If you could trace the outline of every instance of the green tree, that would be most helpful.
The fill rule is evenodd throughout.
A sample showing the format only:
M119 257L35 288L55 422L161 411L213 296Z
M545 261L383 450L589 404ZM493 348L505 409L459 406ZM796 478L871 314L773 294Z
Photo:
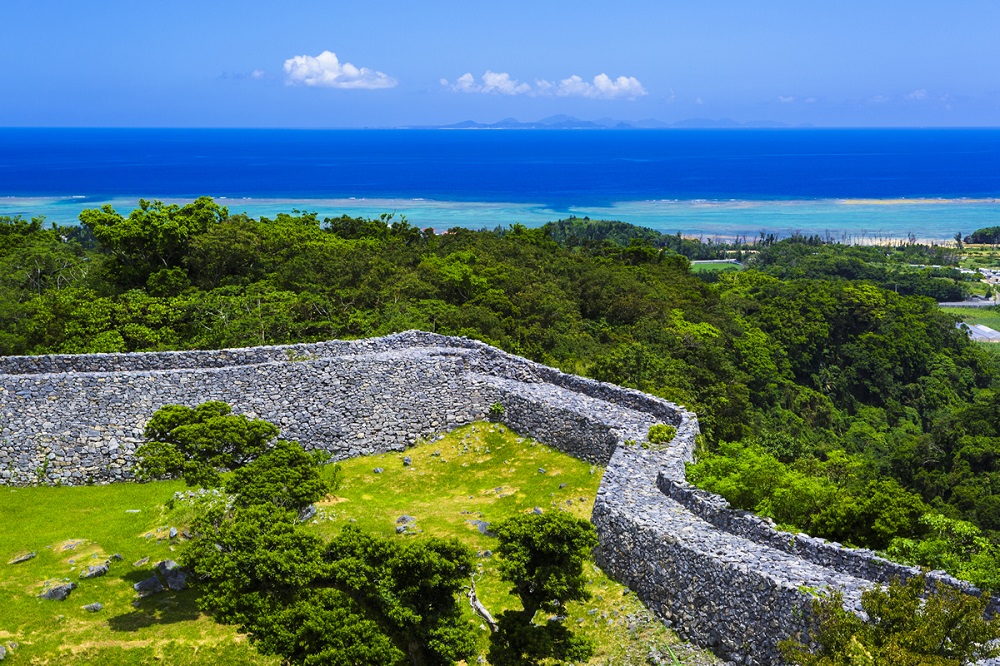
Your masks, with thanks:
M221 472L234 470L247 464L268 450L280 430L269 422L233 414L230 406L222 402L210 401L193 408L180 405L167 405L156 411L147 424L144 433L148 441L137 449L135 472L138 479L145 480L169 477L182 477L188 485L210 487L222 485Z
M321 499L337 488L339 480L339 467L335 465L331 480L325 479L320 466L329 459L329 455L320 451L306 452L298 442L279 440L272 447L244 466L235 470L225 483L226 492L233 495L236 506L247 506L270 503L280 508L300 510Z
M328 544L299 525L295 514L266 500L195 521L195 537L184 558L198 576L202 593L198 603L221 622L234 624L249 635L263 653L279 655L291 664L378 666L386 665L441 666L471 658L475 651L475 628L463 614L457 596L473 569L472 553L456 540L426 539L404 541L367 534L349 525ZM238 506L250 500L237 498Z
M815 628L813 635L819 647L815 652L797 641L784 641L778 646L789 663L805 666L850 666L868 664L872 666L958 666L1000 654L1000 648L989 643L1000 637L1000 619L985 620L984 613L989 600L988 596L976 597L942 585L924 601L925 577L917 576L905 582L894 580L886 589L876 586L863 592L861 605L869 620L865 622L852 612L844 610L842 595L838 592L813 602Z
M593 644L572 634L562 623L567 602L590 599L582 566L598 541L592 524L561 512L515 516L497 525L499 568L501 579L513 584L512 592L518 596L522 605L522 611L509 610L501 613L497 621L498 631L492 635L489 659L494 666L514 666L520 664L536 664L551 658L557 663L586 660L593 652ZM538 611L557 614L539 625L533 622Z
M90 230L110 259L109 268L110 276L120 288L144 287L149 277L158 271L180 266L186 255L192 238L228 217L228 210L218 205L210 197L202 197L189 204L182 206L155 201L140 200L139 208L133 210L126 219L108 204L100 209L87 209L80 213L81 223Z

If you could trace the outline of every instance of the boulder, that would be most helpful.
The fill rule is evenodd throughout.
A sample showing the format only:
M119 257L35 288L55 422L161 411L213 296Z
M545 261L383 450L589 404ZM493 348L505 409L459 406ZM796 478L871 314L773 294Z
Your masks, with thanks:
M37 596L40 598L48 600L61 601L65 600L69 595L78 585L74 582L70 582L50 587Z
M21 563L32 559L37 556L36 550L16 556L7 563L10 565Z
M179 564L172 560L167 560L156 563L155 570L165 579L167 587L173 591L178 591L186 589L188 587L186 582L187 574L180 566Z
M98 612L103 609L103 605L99 602L96 602L82 606L83 609L92 612Z
M146 596L157 593L162 592L164 589L163 585L157 576L154 575L149 578L145 579L134 584L133 588L138 592L140 596Z

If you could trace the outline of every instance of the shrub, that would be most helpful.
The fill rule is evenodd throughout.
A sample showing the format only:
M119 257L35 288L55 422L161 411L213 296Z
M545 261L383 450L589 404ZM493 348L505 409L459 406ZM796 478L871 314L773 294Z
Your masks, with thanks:
M671 442L676 435L677 430L675 426L664 424L657 424L650 427L647 438L650 443L657 444L665 444Z

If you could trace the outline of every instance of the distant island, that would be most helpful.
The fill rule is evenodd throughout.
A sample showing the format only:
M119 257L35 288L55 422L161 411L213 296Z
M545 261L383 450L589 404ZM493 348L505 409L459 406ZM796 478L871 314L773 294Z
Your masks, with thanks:
M411 127L414 129L556 129L579 130L587 129L600 130L681 129L703 128L707 129L746 128L786 128L794 126L775 121L764 120L740 122L727 118L718 119L704 118L691 118L670 123L651 118L635 121L620 120L606 117L591 121L581 119L563 114L559 114L531 122L522 122L514 118L506 118L494 123L483 123L471 120L445 125Z

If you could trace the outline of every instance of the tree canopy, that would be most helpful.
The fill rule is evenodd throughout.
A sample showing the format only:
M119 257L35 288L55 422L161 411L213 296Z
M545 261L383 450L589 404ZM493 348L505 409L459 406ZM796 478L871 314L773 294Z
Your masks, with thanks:
M278 427L266 421L233 414L230 406L224 402L210 401L193 408L181 405L167 405L157 410L146 425L144 435L148 441L136 450L136 476L144 480L176 476L183 478L189 486L215 487L222 484L221 472L235 470L249 463L268 449L279 432Z

